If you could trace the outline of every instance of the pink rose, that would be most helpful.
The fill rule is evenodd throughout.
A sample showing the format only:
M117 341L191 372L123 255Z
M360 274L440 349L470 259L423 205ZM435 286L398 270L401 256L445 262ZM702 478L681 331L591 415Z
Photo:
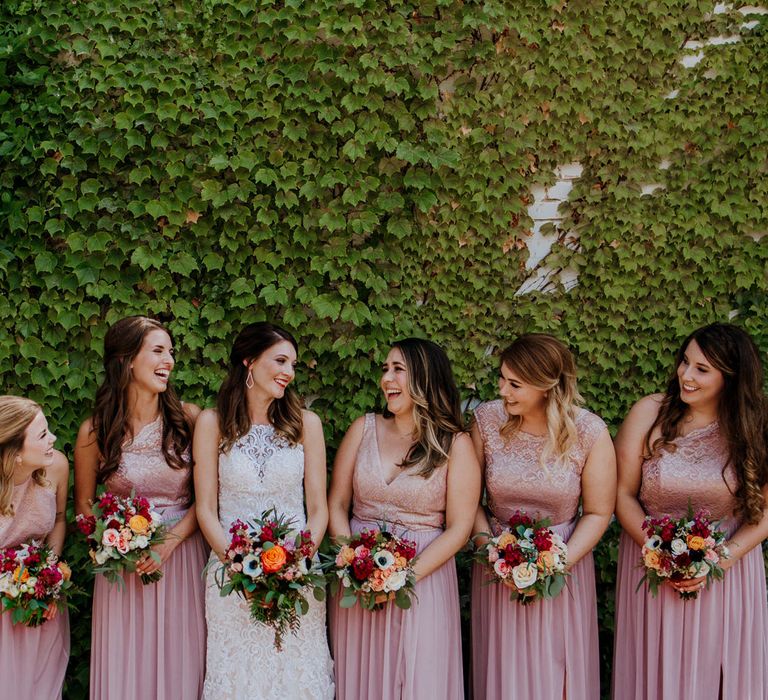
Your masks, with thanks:
M499 577L504 578L508 576L510 571L512 567L503 559L497 558L497 561L495 562L493 567L495 572Z
M129 549L129 542L128 538L127 538L122 535L120 535L118 539L117 545L117 549L120 554L124 554L128 553Z
M360 559L365 559L369 557L370 553L369 549L363 545L360 545L354 549L355 558Z
M494 547L490 547L488 550L488 561L492 564L496 562L499 558L499 553L498 549Z
M110 528L104 531L102 538L102 544L107 547L117 547L120 537L119 533L116 529Z

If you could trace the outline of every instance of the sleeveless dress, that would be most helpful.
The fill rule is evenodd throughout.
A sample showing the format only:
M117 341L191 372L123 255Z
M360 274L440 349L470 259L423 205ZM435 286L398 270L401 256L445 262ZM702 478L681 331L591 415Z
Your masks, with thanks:
M200 697L204 678L205 638L203 569L208 551L200 532L196 532L179 544L162 566L163 576L158 582L144 585L137 574L123 574L125 588L110 583L101 575L97 575L94 586L90 680L90 697L94 700L135 700L139 698L158 700L193 700ZM162 417L136 433L131 443L124 445L120 466L105 482L105 489L122 497L130 496L132 491L149 499L169 528L186 514L190 491L190 469L171 469L162 452Z
M453 558L416 584L416 598L409 610L401 610L392 601L379 611L367 611L357 605L346 610L338 605L338 597L330 602L331 620L330 628L336 672L338 700L453 700L463 698L463 683L458 590L455 563ZM350 522L351 532L380 527L383 522L390 531L413 540L419 553L442 533L445 519L447 468L436 468L429 478L419 477L414 469L403 470L388 484L384 481L376 430L376 415L367 414L353 475L353 516Z
M60 698L69 656L70 643L68 613L60 610L55 618L35 628L12 624L10 613L0 613L0 681L5 689L18 698L34 698L38 700L52 700ZM36 484L30 476L24 483L14 487L12 499L15 516L0 516L0 548L14 547L33 540L44 540L54 527L56 511L56 494L52 488Z
M214 574L219 565L219 559L212 552L206 582L206 617L208 628L207 663L204 697L213 700L332 700L334 696L333 670L327 643L325 603L316 601L310 592L307 597L310 607L295 635L289 631L283 638L283 651L276 652L273 628L251 621L247 602L237 594L221 597ZM296 529L302 529L306 524L304 501L304 451L301 445L293 446L277 434L272 425L253 424L248 433L219 458L219 520L226 534L233 520L258 517L271 507L296 521Z
M618 700L718 700L762 700L768 697L768 611L765 576L761 547L755 547L724 574L724 579L701 591L697 599L685 601L670 587L661 585L658 597L653 597L645 586L637 590L643 572L640 567L641 549L629 535L622 533L619 547L614 658L613 697ZM727 458L726 445L716 422L674 440L675 451L664 451L643 463L639 499L646 513L654 517L669 515L676 518L686 515L689 502L695 510L705 507L730 537L741 524L734 516L736 501L732 495L737 485L735 470L730 467L722 474Z
M484 565L474 564L471 593L472 670L474 700L583 700L596 700L600 697L597 611L593 557L590 552L573 567L565 588L556 598L524 606L510 599L510 590L502 584L492 583ZM578 440L562 466L549 462L544 469L539 461L547 439L520 431L507 442L498 432L508 419L503 402L497 400L480 405L474 413L482 439L485 459L485 484L492 530L497 535L515 512L520 510L535 518L549 518L552 528L567 542L576 527L581 493L581 474L592 447L606 425L599 417L581 408L576 417Z

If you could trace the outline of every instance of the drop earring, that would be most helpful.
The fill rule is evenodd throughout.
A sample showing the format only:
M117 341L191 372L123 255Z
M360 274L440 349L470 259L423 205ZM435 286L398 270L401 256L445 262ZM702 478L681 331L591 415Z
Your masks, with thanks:
M247 376L245 383L245 384L248 389L252 388L254 386L254 382L252 374L250 370L249 369Z

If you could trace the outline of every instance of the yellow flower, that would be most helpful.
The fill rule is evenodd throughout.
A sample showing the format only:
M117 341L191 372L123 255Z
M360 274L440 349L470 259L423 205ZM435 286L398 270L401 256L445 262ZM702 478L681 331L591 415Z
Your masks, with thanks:
M131 517L128 523L129 526L134 533L142 535L147 533L149 528L149 521L143 516L139 515L135 515Z
M501 549L505 548L509 545L513 545L517 542L517 538L511 533L507 531L505 531L499 536L498 540L497 547Z
M62 561L58 561L58 567L62 575L64 581L70 580L71 576L71 569L66 562Z
M661 561L661 557L656 550L648 550L644 555L644 562L646 567L653 569L658 569Z
M700 536L688 535L687 540L687 545L690 550L701 550L705 548L705 540Z
M549 572L553 569L554 565L554 556L551 551L544 551L539 553L537 560L537 566L539 570L545 572Z
M30 575L28 568L19 566L17 566L13 572L13 581L22 583L26 582Z

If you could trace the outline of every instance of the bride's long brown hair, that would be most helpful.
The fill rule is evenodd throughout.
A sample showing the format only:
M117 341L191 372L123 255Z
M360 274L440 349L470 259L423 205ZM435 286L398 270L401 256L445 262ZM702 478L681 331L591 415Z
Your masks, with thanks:
M680 384L677 371L691 342L695 341L710 364L722 373L724 382L718 405L718 425L728 450L729 459L723 470L724 481L726 468L732 464L738 478L738 485L735 495L738 501L740 513L749 524L756 524L762 516L766 504L761 490L768 481L768 405L763 389L763 370L757 348L748 334L733 324L715 323L694 331L683 342L676 356L675 369L670 378L658 413L645 438L645 458L655 455L662 449L674 449L673 442L680 434L680 428L688 408L680 394ZM660 434L651 444L651 435L658 426Z
M128 406L128 389L132 380L131 361L139 352L146 336L153 330L162 330L170 336L169 332L159 321L143 316L130 316L117 321L107 331L104 342L104 379L96 394L92 420L92 431L95 435L101 457L97 477L100 484L119 468L124 443L133 437ZM188 468L192 436L192 429L186 417L180 400L169 381L165 391L159 394L159 410L163 420L162 451L169 466L175 469Z

